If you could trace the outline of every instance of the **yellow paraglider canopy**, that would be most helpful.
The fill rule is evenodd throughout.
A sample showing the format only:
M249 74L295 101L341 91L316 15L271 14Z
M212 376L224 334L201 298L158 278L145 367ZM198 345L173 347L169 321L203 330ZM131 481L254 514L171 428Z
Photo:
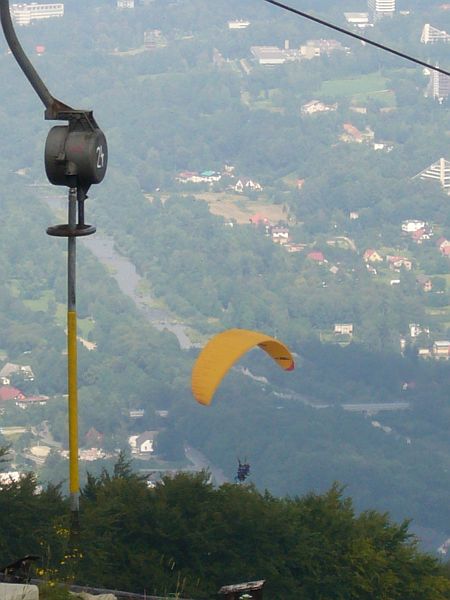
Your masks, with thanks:
M226 373L238 359L253 347L258 346L268 353L281 368L288 371L294 369L294 360L288 348L281 342L263 333L244 329L230 329L214 336L206 345L201 352L192 370L192 391L195 398L200 404L209 405L216 390Z

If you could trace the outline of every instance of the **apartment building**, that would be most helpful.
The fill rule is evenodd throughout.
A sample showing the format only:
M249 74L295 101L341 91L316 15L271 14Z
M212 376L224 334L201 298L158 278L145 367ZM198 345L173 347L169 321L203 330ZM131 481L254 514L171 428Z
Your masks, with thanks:
M376 20L388 16L393 16L395 12L396 8L396 0L368 0L368 8L372 13L374 20Z
M60 18L64 16L64 3L40 4L32 2L34 3L14 4L13 3L10 9L12 20L19 26L25 26L29 25L34 21L52 18Z

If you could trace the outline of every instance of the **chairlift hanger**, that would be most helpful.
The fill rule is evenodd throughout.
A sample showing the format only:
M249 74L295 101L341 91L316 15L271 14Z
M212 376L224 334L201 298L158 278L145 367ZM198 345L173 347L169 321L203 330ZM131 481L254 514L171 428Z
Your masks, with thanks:
M24 51L17 37L11 18L9 0L0 0L0 19L7 43L18 64L44 105L45 109L44 118L48 120L57 120L68 121L68 125L52 127L48 135L45 148L45 167L48 179L53 185L62 185L71 188L76 187L79 204L79 223L82 227L77 228L76 235L85 235L95 232L85 228L82 202L87 198L87 192L90 186L101 182L105 176L107 165L107 147L106 138L97 123L91 110L75 109L55 98L49 91ZM51 228L50 235L68 236L66 231Z
M69 431L69 481L71 516L70 537L69 542L75 552L79 528L79 479L78 456L78 400L77 377L77 325L76 302L76 237L94 234L97 228L84 223L84 203L90 186L102 182L106 172L108 156L106 139L93 116L93 111L74 109L52 96L25 53L16 35L11 18L9 0L0 0L0 19L7 43L14 57L35 91L45 106L44 118L48 120L67 121L68 125L53 126L48 134L45 146L45 168L48 179L52 184L68 187L68 223L47 228L48 235L68 238L67 288L68 396Z

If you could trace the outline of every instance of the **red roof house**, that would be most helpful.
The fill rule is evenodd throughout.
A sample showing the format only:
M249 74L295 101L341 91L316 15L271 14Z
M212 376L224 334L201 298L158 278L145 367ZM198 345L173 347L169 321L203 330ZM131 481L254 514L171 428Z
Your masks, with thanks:
M323 253L320 251L313 251L307 254L307 258L320 263L325 262L325 258Z
M21 400L25 399L25 395L18 389L12 386L2 386L0 389L0 401Z
M262 224L265 225L270 225L270 221L267 217L260 213L256 213L256 214L250 217L249 220L251 224L256 225Z

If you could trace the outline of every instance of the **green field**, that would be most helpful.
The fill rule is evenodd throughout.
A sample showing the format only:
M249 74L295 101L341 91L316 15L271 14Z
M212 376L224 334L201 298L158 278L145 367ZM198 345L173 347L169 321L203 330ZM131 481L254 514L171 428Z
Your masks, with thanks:
M37 312L48 312L49 308L49 302L54 302L55 298L54 293L50 290L45 290L39 298L24 300L23 303L31 310ZM77 325L78 334L87 339L94 326L93 320L89 318L79 319L78 318ZM61 303L56 303L56 309L55 320L58 326L66 328L67 312L67 306Z
M319 91L321 96L336 97L351 97L354 104L366 102L370 98L375 98L379 100L387 106L395 106L395 97L392 91L388 90L388 79L379 73L374 73L363 76L324 81Z

